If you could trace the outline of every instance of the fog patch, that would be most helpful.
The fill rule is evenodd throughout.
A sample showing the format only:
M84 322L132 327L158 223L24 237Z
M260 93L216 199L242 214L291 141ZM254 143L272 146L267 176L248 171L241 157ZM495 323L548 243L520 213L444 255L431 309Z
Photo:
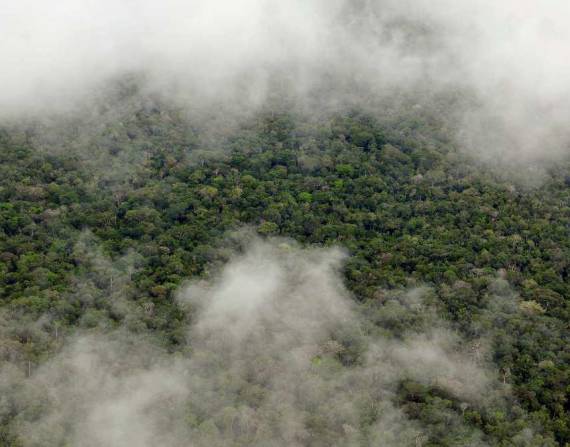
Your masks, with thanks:
M567 57L570 35L565 22L570 6L561 0L535 1L371 0L325 0L277 2L270 0L191 0L168 0L157 4L146 0L56 1L22 0L5 4L0 15L2 72L0 76L0 116L4 121L32 115L48 115L58 111L76 112L80 105L100 95L110 81L134 75L144 91L190 109L199 117L216 110L225 116L244 116L278 97L278 102L286 98L309 106L309 115L327 109L384 104L381 98L395 92L414 95L416 89L433 92L460 92L461 104L449 104L447 112L457 124L457 142L476 157L489 161L546 163L568 154L570 137L565 123L570 115L570 64Z
M437 317L429 289L416 289L388 295L386 303L366 310L357 306L343 284L341 272L345 254L339 249L301 249L291 242L254 240L207 281L193 281L180 289L177 299L191 320L187 332L189 350L170 355L147 332L116 329L104 335L95 329L67 340L60 353L31 372L31 377L8 361L2 368L3 418L12 408L16 415L12 425L24 446L50 446L66 442L73 446L188 445L199 446L234 445L317 446L377 445L403 446L429 439L430 427L409 416L400 401L403 396L430 389L446 394L458 407L446 410L446 420L474 445L481 445L484 435L461 419L465 409L501 405L509 387L501 383L490 365L471 356L464 340ZM417 322L396 334L389 331L390 321L406 314ZM106 268L105 262L99 261L96 269Z

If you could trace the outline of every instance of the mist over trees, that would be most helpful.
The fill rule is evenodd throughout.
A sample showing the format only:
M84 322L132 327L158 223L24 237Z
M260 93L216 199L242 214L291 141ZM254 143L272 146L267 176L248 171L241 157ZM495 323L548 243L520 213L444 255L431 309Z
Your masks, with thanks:
M570 331L570 160L568 130L567 5L557 1L319 1L153 1L47 2L24 0L5 4L0 13L0 57L6 62L0 75L0 442L8 447L54 446L423 446L564 446L570 443Z
M96 98L110 81L133 75L145 80L140 85L149 92L203 115L206 108L228 115L242 116L258 109L277 92L284 91L314 114L325 108L372 105L372 111L381 112L383 108L378 102L395 91L462 92L461 106L447 105L458 124L456 135L460 147L478 157L493 160L555 160L568 153L570 138L566 125L570 112L567 99L570 95L570 63L567 58L570 36L566 22L570 6L562 0L533 1L529 0L478 1L430 0L291 0L285 3L272 0L166 0L159 3L147 0L58 1L24 0L7 2L0 15L2 72L0 76L0 120L18 121L27 116L47 116L59 111L74 115L80 107Z
M513 176L473 162L454 147L423 108L392 123L380 123L367 114L355 112L307 122L293 113L267 111L219 136L190 123L185 115L151 100L140 101L136 93L132 104L95 128L73 120L54 126L4 130L2 140L2 201L3 393L2 435L7 445L57 445L62 442L125 445L161 442L171 445L268 442L290 445L294 432L299 445L389 442L408 446L412 438L423 445L554 445L568 439L566 388L568 384L567 354L569 218L567 168L559 164L544 172L540 185L533 187ZM275 356L309 348L302 366L322 382L324 396L294 405L279 418L268 413L275 398L273 385L240 369L228 383L231 401L216 401L226 391L203 382L222 374L223 364L202 355L227 357L238 367L251 355L253 363L267 355L255 343ZM289 239L250 252L253 239L289 236L306 246L344 246L344 262L337 252L300 251ZM349 397L379 388L374 416L350 408L363 400ZM187 406L196 392L212 393L198 401L214 405L197 413ZM283 324L287 342L273 346L263 331L277 330ZM312 322L320 335L304 343L296 332ZM332 319L346 329L327 326L325 315L340 305L346 309ZM254 330L256 320L262 326L247 343L232 330ZM276 429L267 417L296 422L292 427ZM334 416L335 397L350 407ZM96 415L115 414L121 410L110 426ZM102 391L101 401L86 398L90 389ZM278 356L272 380L285 371ZM324 261L326 277L311 277ZM184 281L197 277L205 280L188 287ZM302 386L294 370L291 386ZM381 368L372 381L369 368ZM241 354L242 346L252 346L253 352ZM233 355L224 340L239 348ZM280 296L283 308L271 308ZM235 421L226 426L222 414Z

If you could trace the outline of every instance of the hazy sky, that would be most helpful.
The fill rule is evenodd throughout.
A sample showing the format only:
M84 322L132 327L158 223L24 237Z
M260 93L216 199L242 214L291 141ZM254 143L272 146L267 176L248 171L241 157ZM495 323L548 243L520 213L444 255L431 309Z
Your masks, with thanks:
M464 116L463 143L480 151L509 150L528 155L556 155L568 151L566 122L570 114L570 27L570 4L564 0L326 0L96 0L60 0L56 2L41 0L5 1L0 10L0 117L13 117L25 113L63 107L86 96L109 79L127 73L144 73L150 89L195 101L239 102L254 106L263 102L268 90L280 82L301 96L326 84L330 96L348 91L365 96L380 94L391 87L407 87L419 83L437 89L458 85L475 91L480 105Z

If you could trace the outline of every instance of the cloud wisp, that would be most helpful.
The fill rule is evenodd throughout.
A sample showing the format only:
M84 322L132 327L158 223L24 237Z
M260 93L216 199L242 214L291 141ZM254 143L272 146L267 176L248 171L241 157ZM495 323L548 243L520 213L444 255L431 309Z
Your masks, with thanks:
M525 1L379 0L323 0L278 2L271 0L191 0L168 0L158 3L146 0L58 1L22 0L5 4L0 13L0 57L4 64L0 79L0 116L4 119L68 109L94 96L110 80L133 74L140 76L148 90L195 109L215 105L224 109L252 110L280 91L303 101L318 97L316 109L326 104L364 104L395 90L408 92L419 87L433 91L463 91L471 100L452 112L460 127L457 137L464 147L487 158L551 159L568 153L570 139L565 124L570 114L570 64L567 57L570 35L565 22L570 6L562 0Z
M242 254L232 259L212 281L191 283L179 290L179 303L192 319L187 334L191 350L188 354L170 355L144 335L121 330L105 335L83 335L68 343L62 352L25 379L16 367L4 367L1 385L6 401L19 408L15 423L24 446L71 445L85 447L104 445L114 447L163 445L168 446L320 446L381 445L404 446L429 436L429 429L398 406L398 396L404 382L439 389L458 402L458 410L449 409L445 419L454 427L463 427L463 436L474 445L483 445L480 431L464 425L460 408L484 407L493 399L500 399L502 385L488 368L460 350L462 339L435 316L422 297L426 292L420 289L400 295L393 305L376 310L387 319L397 309L429 318L429 325L409 328L397 338L388 336L381 327L374 329L357 309L339 274L344 255L337 249L302 250L291 245L256 241Z

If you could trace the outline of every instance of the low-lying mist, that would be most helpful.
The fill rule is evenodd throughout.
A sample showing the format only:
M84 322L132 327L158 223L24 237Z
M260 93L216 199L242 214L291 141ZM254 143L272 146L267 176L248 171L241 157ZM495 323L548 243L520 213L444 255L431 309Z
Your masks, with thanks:
M16 415L13 425L23 446L183 446L331 446L372 445L395 446L424 445L431 437L433 429L414 415L414 408L429 388L449 403L432 414L445 421L445 432L461 438L464 446L486 445L484 433L464 421L465 412L490 406L507 407L510 392L484 355L474 355L467 342L438 317L430 289L417 288L393 295L382 306L358 307L342 283L341 268L345 255L339 249L302 249L287 241L262 242L258 240L247 244L244 252L233 257L210 281L192 281L178 291L178 303L190 317L187 332L188 350L169 355L148 333L119 329L112 331L91 331L68 339L57 355L29 374L11 363L4 364L0 381L2 418L12 410ZM404 317L411 323L401 330L390 329L390 324ZM409 408L402 404L404 397L413 400Z
M373 0L321 0L280 2L269 0L168 0L159 3L145 0L57 1L22 0L5 3L0 14L0 57L4 63L0 79L0 117L5 121L65 111L69 112L100 95L110 80L134 74L148 94L157 94L198 114L210 110L241 116L266 104L271 98L285 96L304 107L309 114L352 106L373 109L382 108L384 96L397 92L414 95L414 91L457 92L465 99L448 107L457 125L456 139L464 149L487 160L549 161L568 153L569 134L565 124L570 114L570 64L567 57L570 35L566 22L570 7L564 0L531 1Z

